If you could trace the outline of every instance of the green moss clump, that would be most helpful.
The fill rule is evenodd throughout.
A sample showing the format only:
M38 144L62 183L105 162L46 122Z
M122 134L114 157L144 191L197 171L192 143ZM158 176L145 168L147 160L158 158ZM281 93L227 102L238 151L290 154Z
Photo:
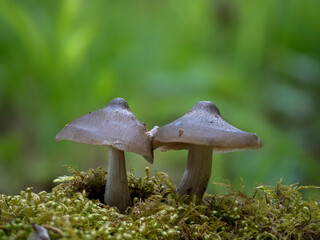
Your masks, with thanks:
M126 214L120 214L116 208L106 206L101 203L106 179L106 172L99 168L95 170L91 169L86 172L79 172L73 168L69 167L73 177L61 177L55 181L61 183L49 192L34 193L31 188L21 191L20 195L12 196L0 195L0 239L26 239L32 232L32 223L38 224L46 228L52 239L320 239L320 201L303 201L299 191L305 188L318 188L316 187L299 187L295 185L286 186L281 184L281 180L275 187L261 185L257 187L254 196L248 196L241 189L235 190L230 183L219 184L229 189L228 194L214 195L207 195L201 200L185 198L180 198L175 192L175 186L169 177L164 173L156 173L151 178L148 167L144 178L136 178L132 172L128 173L129 186L134 205L127 210Z

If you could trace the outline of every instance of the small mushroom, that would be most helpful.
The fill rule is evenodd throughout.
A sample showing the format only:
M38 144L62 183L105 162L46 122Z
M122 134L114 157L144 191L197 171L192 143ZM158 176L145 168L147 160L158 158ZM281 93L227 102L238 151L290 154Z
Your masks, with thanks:
M50 239L47 229L42 226L33 223L32 225L33 231L34 229L33 238L31 239L36 240L50 240Z
M180 118L158 129L153 139L153 143L154 149L159 149L163 151L187 149L188 153L187 166L177 191L181 195L195 195L201 199L206 190L211 173L212 157L212 152L227 152L241 150L257 149L262 146L260 140L256 134L249 133L242 131L226 122L221 116L219 111L215 104L209 101L200 101L187 113Z
M111 206L116 206L122 213L132 204L129 192L126 171L124 151L136 153L142 155L148 162L153 163L153 156L152 143L150 139L147 135L145 126L136 118L130 110L127 102L122 98L116 98L111 101L107 107L80 117L65 126L56 136L56 141L67 140L88 144L97 145L108 145L108 170L106 186L104 198L104 204Z

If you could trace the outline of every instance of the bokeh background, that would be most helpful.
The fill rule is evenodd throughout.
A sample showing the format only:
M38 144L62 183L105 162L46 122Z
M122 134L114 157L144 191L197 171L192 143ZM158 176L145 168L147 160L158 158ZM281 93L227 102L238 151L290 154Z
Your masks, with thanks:
M68 174L64 165L73 165L81 171L99 166L107 167L107 148L102 146L93 146L70 142L54 142L55 136L65 124L84 114L104 107L115 97L122 97L127 100L132 111L140 121L144 121L149 129L155 125L162 126L185 114L199 100L210 100L218 106L223 117L233 125L245 131L257 133L263 144L263 148L253 151L214 154L211 182L220 182L228 178L237 187L243 177L246 192L252 192L258 183L275 184L281 177L286 185L294 183L320 185L320 1L302 0L282 1L276 0L262 1L248 0L244 1L228 0L194 1L95 1L71 0L25 1L1 0L0 5L0 193L15 194L28 186L33 186L35 191L48 190L53 186L52 180L58 176ZM155 151L155 163L151 166L142 157L135 154L127 153L127 169L134 168L137 176L143 176L145 166L149 166L152 171L166 171L176 183L180 182L186 163L187 151L175 151L163 152ZM220 187L209 183L208 193L217 193L221 191ZM317 191L307 192L308 197L320 197Z

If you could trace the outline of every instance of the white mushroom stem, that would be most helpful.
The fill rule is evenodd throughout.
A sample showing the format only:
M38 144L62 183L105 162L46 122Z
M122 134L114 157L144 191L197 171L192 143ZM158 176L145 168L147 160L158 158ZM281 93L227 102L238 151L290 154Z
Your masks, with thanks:
M126 173L126 169L124 152L109 146L108 149L108 168L106 185L104 197L104 204L111 206L116 206L122 214L132 204L128 187L128 183Z
M188 152L188 157L186 169L183 176L179 186L177 190L177 193L182 196L185 195L195 195L201 199L205 192L211 175L212 159L212 147L208 146L195 145L191 145Z

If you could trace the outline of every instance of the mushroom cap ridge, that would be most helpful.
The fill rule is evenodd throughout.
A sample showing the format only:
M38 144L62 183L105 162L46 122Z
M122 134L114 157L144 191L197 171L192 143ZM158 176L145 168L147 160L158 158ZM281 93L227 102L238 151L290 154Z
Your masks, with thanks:
M163 151L170 150L188 149L191 144L208 146L212 146L214 152L228 152L232 151L254 149L262 147L260 140L256 134L245 132L231 125L222 118L216 105L209 101L200 101L194 105L194 107L187 113L178 119L160 128L153 138L154 149L158 148Z
M80 117L65 126L56 136L56 141L65 140L73 141L87 144L98 145L106 145L111 146L119 150L131 152L139 154L145 157L148 162L153 163L153 154L152 143L149 137L147 136L145 127L134 115L130 110L127 102L122 98L114 98L107 107L104 108Z

